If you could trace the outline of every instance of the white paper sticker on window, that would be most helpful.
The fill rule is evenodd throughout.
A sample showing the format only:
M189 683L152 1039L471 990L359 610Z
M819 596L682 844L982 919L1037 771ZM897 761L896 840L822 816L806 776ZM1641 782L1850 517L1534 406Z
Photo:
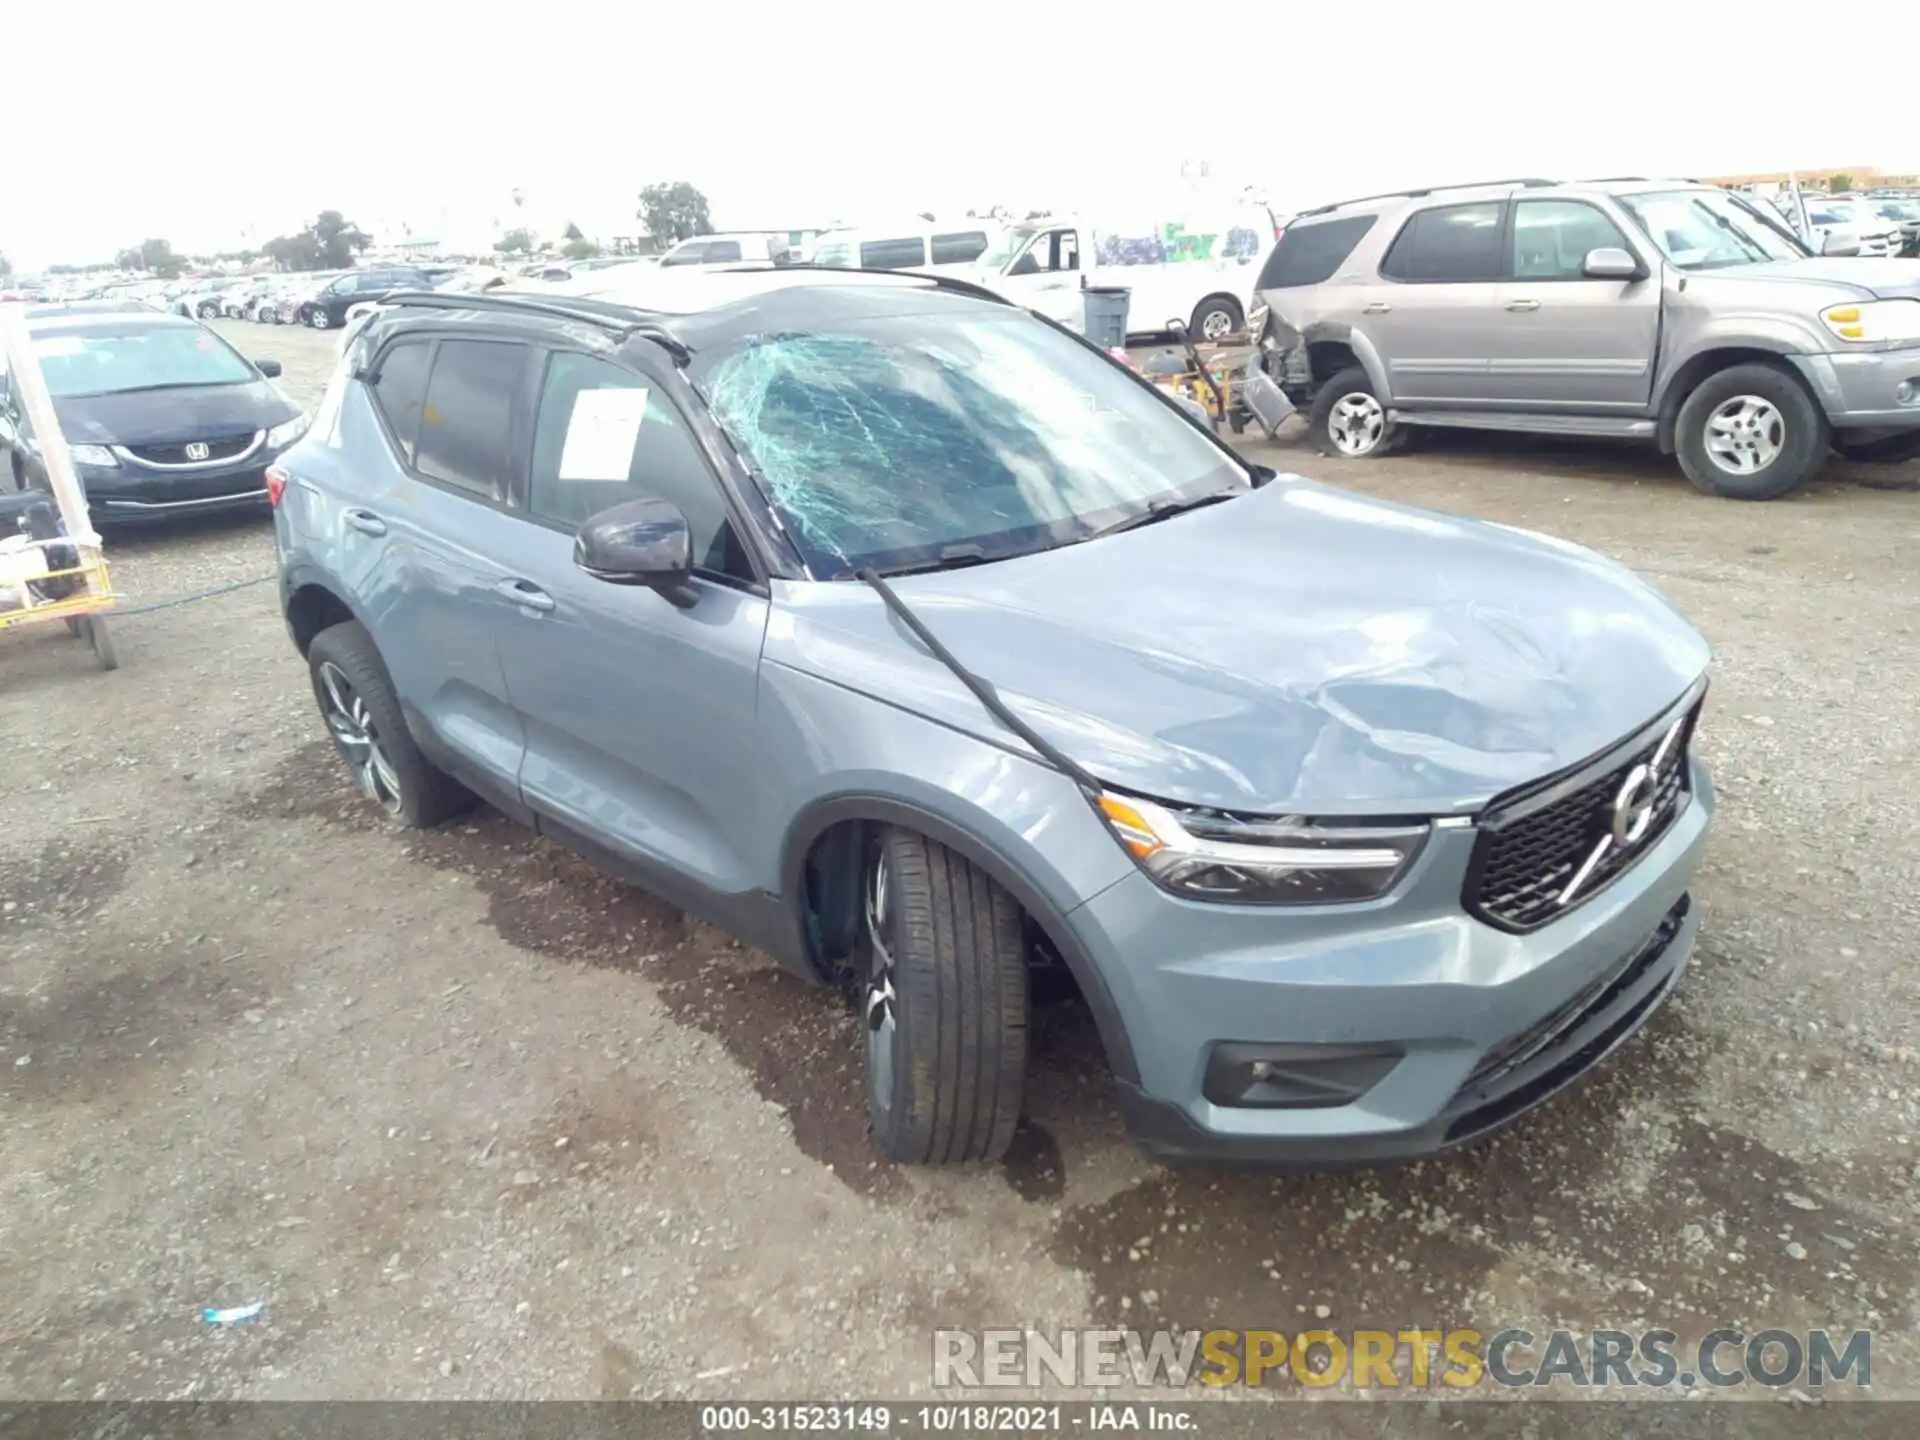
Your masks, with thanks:
M595 481L624 483L629 477L636 440L643 421L650 392L646 388L608 389L585 389L575 396L557 476L561 481Z

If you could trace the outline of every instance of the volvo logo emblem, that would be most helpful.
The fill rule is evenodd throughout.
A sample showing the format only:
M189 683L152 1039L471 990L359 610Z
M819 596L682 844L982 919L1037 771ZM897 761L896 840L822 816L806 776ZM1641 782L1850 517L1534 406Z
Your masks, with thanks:
M1634 767L1627 776L1613 802L1610 830L1613 843L1620 848L1631 848L1643 840L1655 820L1658 779L1651 765L1643 763Z
M189 461L204 461L210 457L210 447L207 443L199 442L190 442L184 446L184 454Z
M1646 760L1635 764L1627 773L1613 799L1605 828L1558 898L1560 906L1568 905L1610 853L1631 851L1644 842L1662 813L1659 801L1662 784L1683 761L1684 750L1680 743L1687 720L1683 715L1668 728L1654 752Z

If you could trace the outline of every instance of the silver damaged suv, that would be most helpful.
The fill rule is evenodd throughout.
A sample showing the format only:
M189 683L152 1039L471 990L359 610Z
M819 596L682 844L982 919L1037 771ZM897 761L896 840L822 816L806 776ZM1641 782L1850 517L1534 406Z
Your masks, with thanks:
M1323 451L1348 458L1388 452L1421 426L1649 439L1677 459L1697 488L1726 498L1773 499L1814 476L1832 447L1849 458L1896 462L1920 456L1920 266L1909 260L1811 255L1779 220L1740 195L1686 182L1633 179L1569 183L1528 180L1400 193L1326 206L1294 218L1263 265L1251 321L1267 353L1265 365L1309 419Z

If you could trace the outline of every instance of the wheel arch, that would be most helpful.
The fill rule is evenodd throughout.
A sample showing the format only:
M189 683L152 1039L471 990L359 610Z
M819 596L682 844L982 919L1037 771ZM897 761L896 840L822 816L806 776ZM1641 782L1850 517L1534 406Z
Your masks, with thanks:
M1377 348L1362 332L1341 325L1312 326L1303 334L1301 343L1307 354L1315 390L1348 365L1356 365L1366 373L1376 398L1389 407L1393 402L1387 367Z
M293 572L285 580L285 618L299 653L305 657L313 640L322 630L347 621L364 621L358 612L344 597L340 588L325 577L313 572Z
M1680 411L1693 391L1711 375L1740 364L1764 364L1789 376L1806 389L1806 381L1785 351L1763 343L1722 344L1696 353L1679 364L1661 384L1657 402L1656 421L1656 439L1661 453L1672 455L1675 451L1677 423ZM1825 413L1820 396L1809 388L1809 395Z
M840 865L862 852L857 837L868 827L890 824L915 831L962 855L1010 893L1067 966L1093 1014L1110 1067L1117 1079L1138 1084L1138 1066L1114 996L1065 917L1067 913L991 840L971 827L910 801L874 792L847 792L817 799L791 822L782 846L780 865L781 887L816 978L826 979L826 959L819 953L820 925L809 905L823 882L836 887L835 901L844 905L847 891L845 876L810 877L809 868L819 857ZM860 892L857 873L850 890L856 905Z

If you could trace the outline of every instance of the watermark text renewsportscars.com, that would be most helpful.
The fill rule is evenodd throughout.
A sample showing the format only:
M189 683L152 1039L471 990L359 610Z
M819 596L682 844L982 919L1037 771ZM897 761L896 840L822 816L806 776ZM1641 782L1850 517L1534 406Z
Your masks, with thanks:
M1716 1329L1691 1342L1671 1330L1591 1330L1357 1329L1346 1332L1320 1328L1297 1331L1067 1329L1048 1334L1021 1329L936 1330L932 1341L933 1384L938 1387L999 1388L1116 1388L1255 1387L1287 1381L1311 1387L1347 1386L1356 1389L1570 1386L1579 1389L1659 1389L1871 1385L1872 1332Z

